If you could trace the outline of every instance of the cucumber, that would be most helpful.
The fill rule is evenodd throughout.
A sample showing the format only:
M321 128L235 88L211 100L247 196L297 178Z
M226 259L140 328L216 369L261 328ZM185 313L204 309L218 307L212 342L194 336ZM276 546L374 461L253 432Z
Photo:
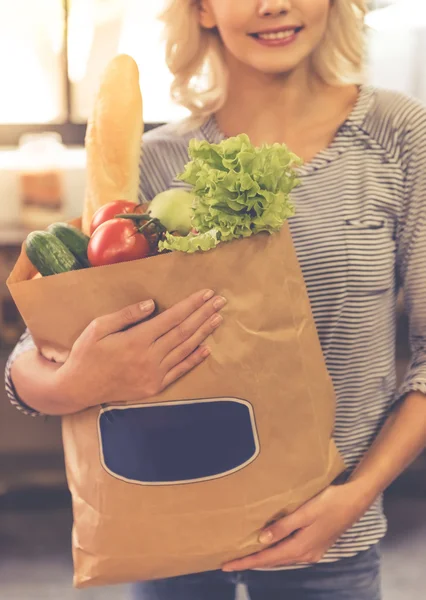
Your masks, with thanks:
M91 267L87 257L87 250L90 238L77 228L72 225L65 223L54 223L47 228L47 230L60 240L70 251L77 259L83 267Z
M47 276L75 270L83 268L81 264L71 252L56 236L49 232L45 231L34 231L27 236L25 244L25 248L28 258L42 276Z

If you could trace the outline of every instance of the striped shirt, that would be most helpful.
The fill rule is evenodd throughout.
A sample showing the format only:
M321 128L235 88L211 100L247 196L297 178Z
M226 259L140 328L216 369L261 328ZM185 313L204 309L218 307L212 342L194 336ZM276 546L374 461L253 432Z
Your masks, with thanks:
M369 448L396 402L411 390L426 394L426 110L421 104L398 93L363 86L355 107L329 147L300 169L302 185L292 192L297 214L289 221L292 235L307 287L322 348L337 397L335 440L350 470L354 468ZM188 143L191 138L217 143L224 139L213 116L198 129L182 134L173 123L149 132L144 136L140 191L140 199L151 200L157 193L173 187L186 187L176 178L188 160ZM352 556L378 542L386 533L386 522L380 497L361 519L343 535L324 557L324 562ZM396 297L402 285L410 322L412 359L401 388L396 390ZM10 357L6 370L6 388L13 404L30 414L38 414L24 406L14 391L10 375L10 365L21 352L33 347L31 336L26 332Z

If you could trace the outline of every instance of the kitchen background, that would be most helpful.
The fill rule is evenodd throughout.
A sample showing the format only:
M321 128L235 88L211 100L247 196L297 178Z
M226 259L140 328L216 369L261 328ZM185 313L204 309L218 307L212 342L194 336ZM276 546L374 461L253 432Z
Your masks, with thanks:
M169 99L168 90L171 78L165 66L160 23L155 19L164 0L0 0L0 243L0 368L4 366L7 357L24 327L8 294L5 282L28 231L62 219L78 216L81 211L85 185L84 131L101 72L117 51L131 54L139 64L144 102L144 120L148 127L185 116L185 111L174 106ZM4 392L0 392L0 598L4 600L93 598L127 599L127 587L79 592L72 590L69 542L71 518L63 466L59 419L25 417L9 405ZM381 11L371 15L366 80L372 84L401 91L426 102L426 0L378 1L370 4ZM386 599L419 600L426 597L426 583L421 565L426 564L426 457L420 457L392 487L386 497L391 532L384 547ZM401 297L397 347L399 373L403 372L409 356L406 319Z

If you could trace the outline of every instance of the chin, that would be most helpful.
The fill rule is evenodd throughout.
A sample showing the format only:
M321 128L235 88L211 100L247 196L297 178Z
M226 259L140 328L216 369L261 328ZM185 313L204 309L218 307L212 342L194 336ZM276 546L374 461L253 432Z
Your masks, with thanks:
M252 56L248 66L266 75L285 75L300 69L306 65L309 55L310 54L304 55L306 54L295 56L293 52L293 56L284 56L282 52L280 56L278 55L274 57L271 56L267 57L263 56L259 57Z
M281 61L270 64L272 62L265 63L261 63L253 64L252 67L256 70L266 75L286 75L291 73L295 71L303 65L303 62L293 61Z

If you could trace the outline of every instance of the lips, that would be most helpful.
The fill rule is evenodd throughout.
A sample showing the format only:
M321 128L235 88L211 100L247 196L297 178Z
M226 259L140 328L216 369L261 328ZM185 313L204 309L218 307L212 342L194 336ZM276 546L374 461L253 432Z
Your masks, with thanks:
M268 41L281 40L289 39L300 32L304 28L300 26L298 27L287 27L273 30L269 30L261 32L252 33L250 36L256 39Z

